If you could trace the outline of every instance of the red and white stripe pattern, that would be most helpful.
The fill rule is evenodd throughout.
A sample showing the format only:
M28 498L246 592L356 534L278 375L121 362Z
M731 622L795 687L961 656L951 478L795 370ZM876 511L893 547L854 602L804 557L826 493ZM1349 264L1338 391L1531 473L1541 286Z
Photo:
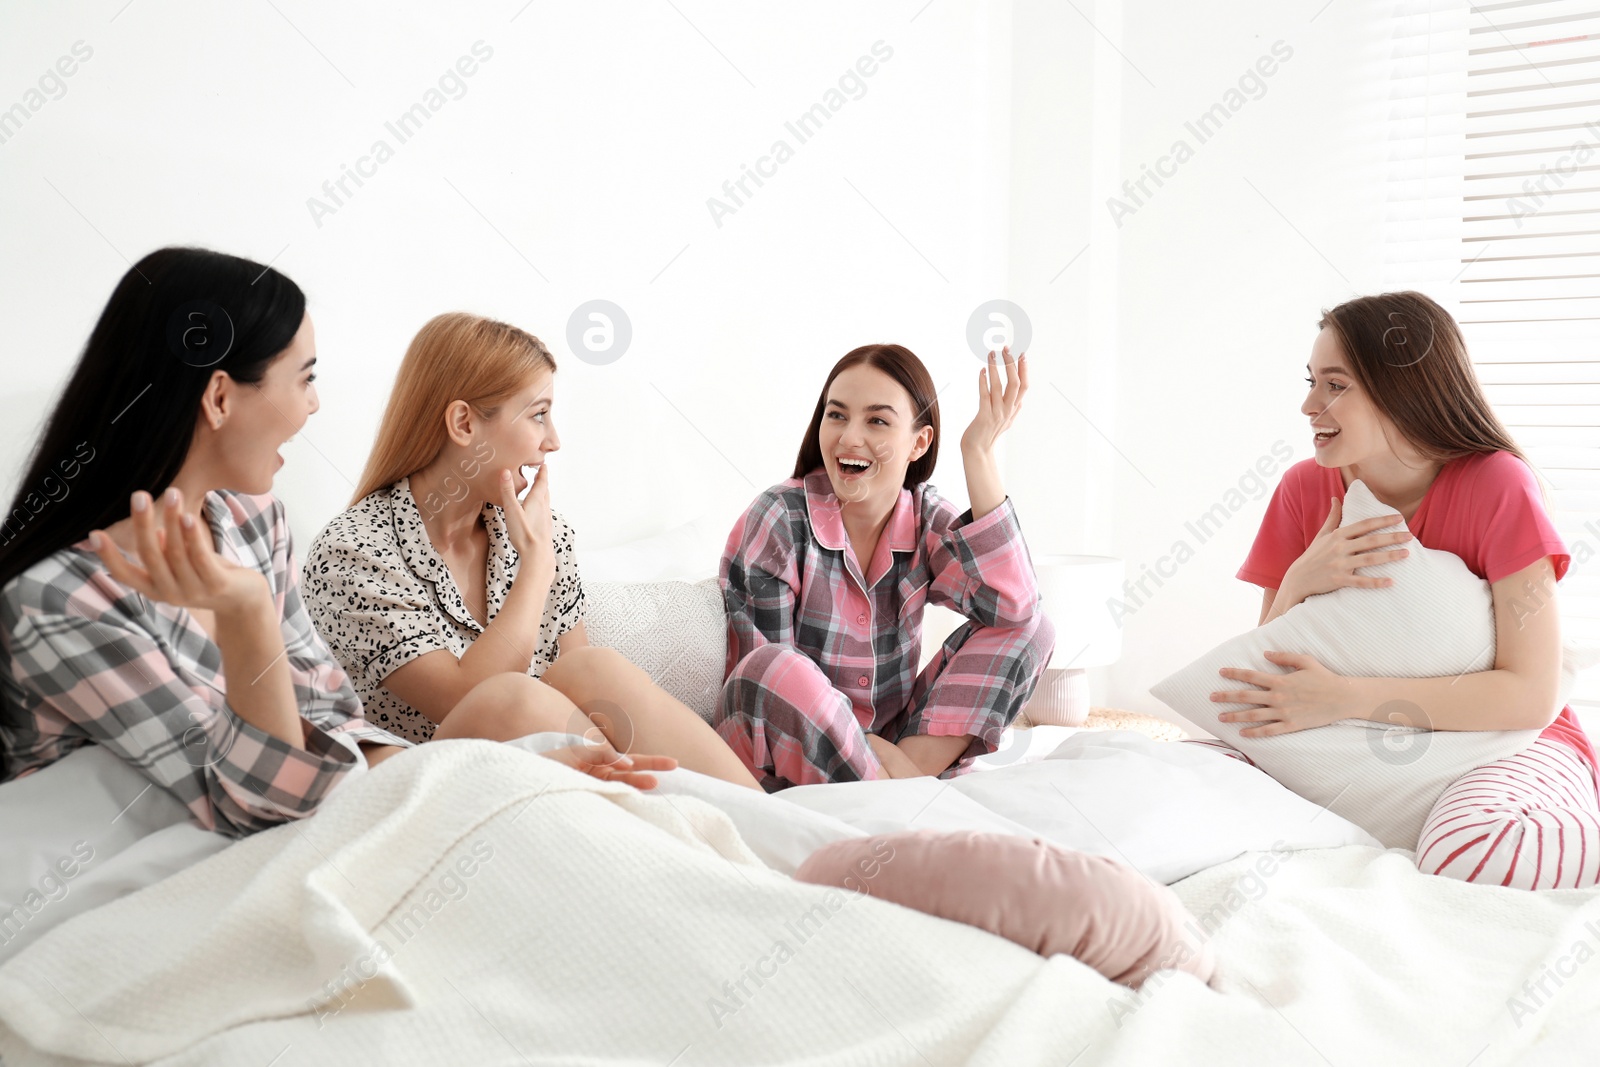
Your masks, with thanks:
M1600 884L1600 804L1595 777L1571 747L1554 740L1541 739L1519 754L1479 767L1453 783L1434 806L1418 842L1416 858L1419 870L1468 882L1525 889L1586 888Z

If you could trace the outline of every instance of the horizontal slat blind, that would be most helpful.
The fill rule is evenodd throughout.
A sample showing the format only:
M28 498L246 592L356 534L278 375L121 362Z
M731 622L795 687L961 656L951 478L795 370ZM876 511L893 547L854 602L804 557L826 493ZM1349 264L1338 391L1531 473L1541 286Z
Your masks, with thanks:
M1600 645L1600 0L1513 0L1475 4L1451 0L1408 0L1397 5L1393 43L1385 287L1418 288L1439 300L1460 320L1488 398L1543 477L1551 512L1575 559L1562 588L1564 630L1579 639ZM1600 708L1600 670L1581 677L1577 701Z

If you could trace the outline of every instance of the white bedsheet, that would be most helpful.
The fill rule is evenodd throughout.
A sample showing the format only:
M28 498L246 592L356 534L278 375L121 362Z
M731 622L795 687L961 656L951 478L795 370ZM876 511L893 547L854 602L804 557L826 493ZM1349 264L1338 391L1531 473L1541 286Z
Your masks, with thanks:
M979 771L948 780L921 778L794 787L769 797L701 776L674 773L662 776L661 792L698 796L729 814L748 845L772 868L791 874L814 849L838 837L913 829L944 831L971 830L1037 836L1080 851L1120 859L1166 885L1249 851L1329 848L1355 844L1382 847L1368 832L1286 789L1259 770L1207 747L1155 741L1138 732L1038 728L1016 733L1015 745L981 761ZM542 735L516 743L555 745L555 735Z
M509 746L461 742L397 756L333 798L316 819L254 836L152 888L73 919L0 967L0 1054L7 1064L86 1062L419 1064L501 1062L1026 1064L1187 1062L1503 1064L1561 1049L1593 1051L1594 1004L1600 1003L1600 899L1595 892L1520 893L1420 876L1404 852L1353 846L1277 857L1251 853L1176 884L1181 899L1213 928L1221 965L1216 991L1182 975L1158 975L1138 997L1066 957L1041 958L986 933L876 901L796 883L759 863L721 812L690 796L650 795L603 784Z

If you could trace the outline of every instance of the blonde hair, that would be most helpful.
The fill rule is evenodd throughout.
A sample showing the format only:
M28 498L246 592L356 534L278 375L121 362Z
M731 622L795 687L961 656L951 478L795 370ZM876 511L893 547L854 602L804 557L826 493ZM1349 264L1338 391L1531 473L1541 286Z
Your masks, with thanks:
M422 327L410 344L401 365L353 503L420 470L437 458L447 442L444 414L450 403L461 399L486 416L492 416L500 403L530 382L536 374L557 369L553 355L539 339L516 326L468 313L455 312L438 315Z

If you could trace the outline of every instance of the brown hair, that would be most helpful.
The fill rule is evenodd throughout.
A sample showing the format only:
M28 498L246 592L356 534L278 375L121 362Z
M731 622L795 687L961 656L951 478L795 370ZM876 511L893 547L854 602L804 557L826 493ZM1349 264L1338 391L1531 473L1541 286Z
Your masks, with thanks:
M500 403L527 384L537 373L556 370L555 358L539 339L516 326L468 313L457 312L438 315L423 326L408 346L353 503L420 470L437 458L447 440L444 412L453 401L462 399L485 416L492 416Z
M936 464L940 432L940 424L936 390L924 365L909 349L897 344L871 344L851 350L835 364L824 383L797 457L793 478L800 479L824 464L818 435L827 404L828 389L841 372L859 365L866 365L885 373L907 391L914 409L912 432L924 426L932 426L932 440L926 452L908 465L902 487L909 489L929 479Z
M1431 460L1442 463L1469 455L1506 451L1528 461L1486 400L1468 355L1466 343L1456 322L1439 304L1419 292L1403 291L1356 298L1323 313L1318 329L1331 329L1351 363L1351 372L1379 410L1415 448Z

